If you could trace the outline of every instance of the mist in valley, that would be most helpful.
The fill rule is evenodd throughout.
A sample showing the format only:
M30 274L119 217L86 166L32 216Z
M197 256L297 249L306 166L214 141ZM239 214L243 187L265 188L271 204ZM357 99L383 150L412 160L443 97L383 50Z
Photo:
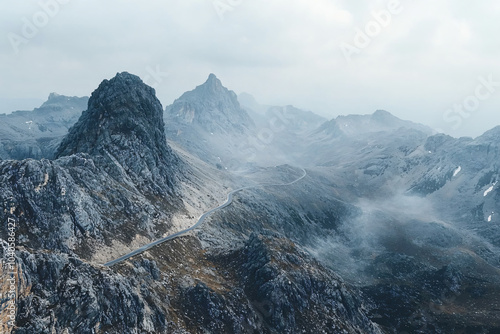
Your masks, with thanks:
M471 4L464 1L444 2L301 0L264 2L226 0L134 3L115 0L74 2L59 0L0 4L4 38L0 43L0 218L1 263L0 268L0 333L132 334L141 333L267 334L272 333L426 334L469 333L491 334L500 332L500 142L498 48L496 32L500 5L492 0Z

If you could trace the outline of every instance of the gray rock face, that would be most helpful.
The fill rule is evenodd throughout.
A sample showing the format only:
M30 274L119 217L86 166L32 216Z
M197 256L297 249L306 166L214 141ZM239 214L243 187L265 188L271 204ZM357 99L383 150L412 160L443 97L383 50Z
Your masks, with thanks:
M223 294L210 288L202 282L184 289L181 297L188 301L183 307L187 310L188 327L195 332L226 333L316 333L324 331L334 333L380 333L379 329L370 322L365 315L365 308L356 296L356 292L347 287L340 278L311 258L288 241L277 237L263 236L252 234L243 247L223 256L218 256L214 258L216 264L223 264L227 274L235 278L230 292Z
M26 279L26 284L18 301L19 313L17 320L17 329L14 333L62 333L66 331L70 333L138 333L150 333L154 331L160 333L166 333L166 322L154 321L159 315L161 319L165 316L159 309L153 310L148 309L147 293L141 293L141 282L130 280L118 274L102 271L78 259L64 255L48 254L39 254L35 255L24 252L20 252L20 261L23 274Z
M316 333L324 331L328 333L382 333L365 315L366 307L359 298L359 291L351 289L337 276L286 239L254 234L239 248L228 253L204 255L191 237L167 246L169 259L160 257L161 251L153 251L158 261L145 259L120 267L117 272L93 266L65 254L31 254L26 251L17 252L20 276L17 325L16 333L51 333L55 332L82 333L228 333ZM201 270L195 268L200 260L207 266Z
M187 93L166 110L168 137L165 133L161 106L152 89L132 74L122 73L102 83L89 100L89 106L57 150L57 160L0 161L0 220L15 219L17 223L19 312L17 317L18 333L382 333L494 333L500 328L498 306L500 295L498 214L499 210L498 127L477 138L453 138L443 135L430 135L429 128L403 121L381 110L367 116L344 116L325 123L319 116L291 107L263 110L247 96L246 100L258 109L254 128L234 96L212 74L206 83ZM282 157L307 168L307 177L289 187L271 186L241 190L229 206L213 214L199 229L188 235L170 241L109 269L89 262L101 245L108 250L130 244L139 237L150 241L170 230L173 213L181 211L186 220L195 219L185 214L181 197L190 191L188 205L201 207L213 197L224 198L213 190L244 185L285 183L301 175L300 169L287 165L276 166ZM205 163L223 164L229 156L237 159L241 141L264 134L259 128L273 131L274 139L257 143L272 167L255 166L235 174L216 170ZM175 141L176 154L170 149L165 137ZM6 229L0 230L1 239L7 239Z
M193 90L185 93L165 109L165 119L167 123L167 135L170 140L176 143L185 150L205 161L221 169L230 165L233 160L239 161L243 159L246 153L240 149L240 144L255 132L255 124L248 114L240 105L234 92L227 89L215 75L210 74L206 82Z
M253 122L244 109L242 109L238 101L236 94L224 87L219 79L214 74L210 74L206 82L193 90L185 93L170 106L166 107L166 115L167 119L176 121L181 124L188 124L197 126L209 133L227 133L232 134L235 132L244 133L255 126Z
M0 186L2 203L10 203L9 211L3 210L0 214L2 221L11 213L19 220L18 237L29 247L56 250L78 255L87 259L92 257L98 245L111 244L113 239L127 245L138 235L151 239L159 236L171 227L169 223L172 213L184 208L175 192L181 163L166 143L161 105L154 95L154 90L142 83L141 79L124 72L110 81L104 81L89 100L89 106L61 144L57 154L58 159L53 161L46 160L0 161Z
M345 286L341 279L297 249L285 239L263 238L253 234L250 238L239 258L241 262L238 272L245 285L244 290L262 314L265 322L271 331L281 333L320 332L326 330L333 332L364 333L379 333L379 329L371 323L364 314L365 310L359 299L355 297L356 293Z
M100 156L109 164L116 164L125 170L126 174L138 185L157 194L162 191L167 191L173 187L173 177L169 176L176 167L178 160L167 144L165 135L162 106L156 97L154 89L144 84L138 77L125 72L117 74L113 79L103 81L97 90L92 94L87 111L83 113L79 121L72 127L56 152L56 157L67 156L78 153L85 153L95 156Z

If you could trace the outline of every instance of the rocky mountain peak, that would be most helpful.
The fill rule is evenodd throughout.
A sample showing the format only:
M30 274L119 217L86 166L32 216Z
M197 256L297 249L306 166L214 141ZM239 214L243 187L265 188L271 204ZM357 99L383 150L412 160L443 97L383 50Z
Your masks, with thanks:
M49 94L48 100L56 99L56 98L60 96L61 95L55 92L53 92Z
M221 81L214 75L216 74L211 73L204 84L202 85L205 87L214 91L221 90L223 87Z
M59 110L62 108L72 106L80 110L81 105L87 103L89 97L66 96L53 92L49 94L47 100L39 108L35 108L35 110L39 110L44 112L48 111L43 109L55 109Z
M389 112L384 110L377 110L372 114L371 118L374 120L379 121L397 121L400 120Z
M161 151L167 151L161 103L156 99L154 89L144 84L139 77L124 72L117 74L112 80L104 80L92 94L88 103L88 108L77 123L70 130L68 135L59 148L57 156L64 156L78 153L101 154L116 145L118 137L133 136L151 149Z
M211 73L203 84L196 87L194 90L184 93L178 100L188 99L189 100L195 97L200 97L208 99L213 101L216 100L226 99L233 104L239 107L239 103L237 100L237 95L232 91L223 86L221 81L217 78L215 74Z
M247 129L255 126L247 112L240 106L236 94L232 91L223 86L221 82L214 74L210 74L207 80L203 84L198 86L193 90L185 93L170 106L166 108L166 117L173 122L196 125L210 133L244 132Z
M83 112L79 120L69 131L57 151L56 158L82 153L107 157L124 169L129 174L143 179L162 178L160 170L164 173L177 160L166 142L165 130L162 105L156 97L154 89L148 86L137 76L124 72L118 74L110 80L104 80L92 94L88 103L88 109Z

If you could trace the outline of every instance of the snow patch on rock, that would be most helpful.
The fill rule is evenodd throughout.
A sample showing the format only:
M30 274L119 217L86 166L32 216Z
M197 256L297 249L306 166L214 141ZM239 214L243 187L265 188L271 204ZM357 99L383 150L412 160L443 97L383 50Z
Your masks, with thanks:
M494 187L497 183L496 181L494 184L487 189L484 193L484 197L486 197L492 190L493 192Z

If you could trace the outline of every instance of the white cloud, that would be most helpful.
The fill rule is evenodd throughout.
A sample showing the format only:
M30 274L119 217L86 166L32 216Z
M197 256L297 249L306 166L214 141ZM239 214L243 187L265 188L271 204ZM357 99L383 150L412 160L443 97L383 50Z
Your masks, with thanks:
M1 2L0 7L0 25L4 38L0 40L0 98L44 98L52 91L73 95L89 95L101 80L124 70L143 76L147 75L146 67L159 67L170 74L156 89L163 104L168 104L185 91L204 81L209 72L215 72L230 89L252 92L262 103L293 104L316 111L330 117L343 113L367 113L379 109L387 109L400 117L426 123L439 122L445 109L461 100L474 89L478 77L495 72L500 54L500 43L495 33L500 27L498 16L498 1L486 0L473 6L463 1L400 1L404 9L378 34L353 63L348 64L339 50L340 43L353 40L357 28L362 28L373 19L371 12L387 8L388 0L314 0L242 0L225 13L222 22L211 1L186 0L171 2L154 0L139 4L130 0L86 1L71 1L15 56L6 37L8 32L20 33L24 17L28 18L41 9L36 2ZM500 99L495 95L482 106L456 134L477 134L499 123L498 110Z
M441 23L437 31L433 41L435 46L440 47L462 47L470 41L472 37L472 32L470 27L468 23L466 22L454 19L450 19L445 22Z

